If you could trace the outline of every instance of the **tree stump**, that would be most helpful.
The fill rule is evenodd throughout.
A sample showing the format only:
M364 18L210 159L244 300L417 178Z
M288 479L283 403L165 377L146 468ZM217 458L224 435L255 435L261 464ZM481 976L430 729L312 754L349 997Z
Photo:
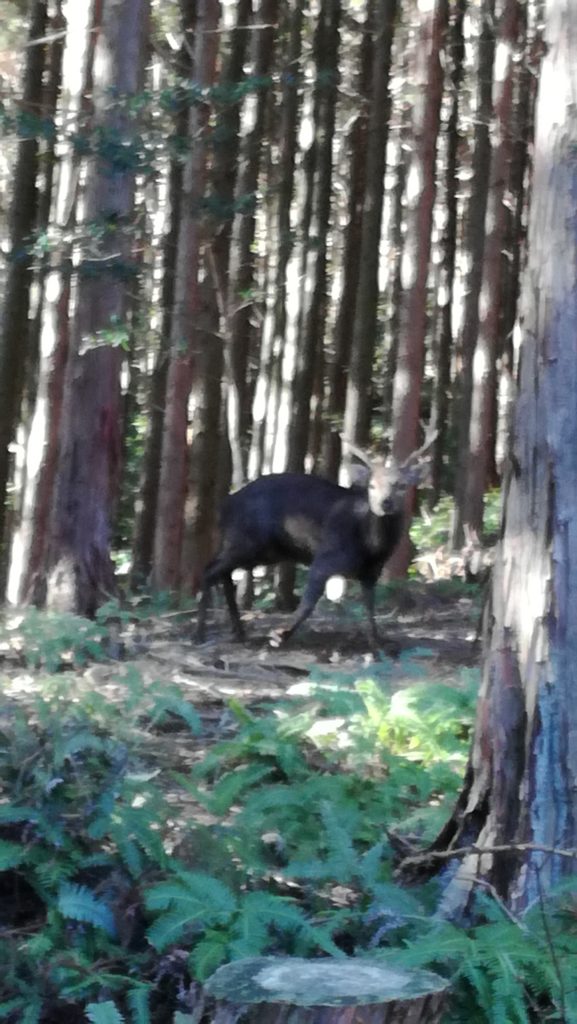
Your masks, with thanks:
M237 961L219 968L206 983L206 992L217 1000L213 1024L330 1024L436 1024L440 1022L448 981L428 971L395 969L368 959L344 959L324 958L312 960L284 957L257 957Z

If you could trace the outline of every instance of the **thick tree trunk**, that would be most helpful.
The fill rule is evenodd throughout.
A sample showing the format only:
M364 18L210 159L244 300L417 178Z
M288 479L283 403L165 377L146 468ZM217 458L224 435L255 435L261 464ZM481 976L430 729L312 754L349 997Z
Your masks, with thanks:
M371 388L378 304L378 280L386 150L389 126L389 80L391 65L391 55L397 7L397 0L376 0L372 82L368 132L368 144L366 164L366 184L363 208L359 275L344 421L344 435L352 442L362 447L368 443L372 407Z
M26 476L20 526L13 539L8 590L9 601L16 603L27 600L42 604L46 594L46 563L55 484L60 448L60 431L66 372L70 344L69 313L72 266L69 242L63 242L52 258L52 265L44 269L43 292L41 301L40 354L38 381L26 448ZM96 31L95 12L91 5L79 7L74 0L69 0L65 7L66 43L63 59L60 114L68 132L79 129L80 118L88 113L87 96L92 93L92 69ZM75 226L78 192L79 158L72 141L63 135L58 140L58 173L50 217L57 230L66 238Z
M413 110L413 152L407 178L407 234L401 272L404 291L393 397L393 455L402 462L418 445L421 388L425 348L427 292L433 209L435 197L436 150L443 90L443 72L441 59L448 19L448 0L436 0L432 7L428 4L420 23L414 74L416 98ZM387 566L393 575L403 575L411 559L407 534L401 541ZM409 519L414 503L414 488L407 498L407 514Z
M467 261L463 322L458 340L458 364L454 387L454 430L457 440L455 484L455 510L452 541L453 548L461 548L464 542L463 506L468 464L469 432L473 378L473 358L479 323L479 299L482 281L485 226L491 157L492 82L495 47L495 0L483 0L478 13L481 20L476 71L476 80L478 93L476 106L471 188L466 218L464 247Z
M200 276L205 230L200 218L200 207L204 192L207 174L207 137L210 110L207 103L199 102L192 107L189 116L189 152L185 166L177 254L174 305L171 327L171 348L168 375L153 567L153 582L156 589L178 590L181 580L181 564L184 523L184 508L187 485L187 444L188 402L198 363L196 346L199 341L194 327L203 303ZM206 89L214 80L218 47L219 0L200 0L197 11L194 58L195 80Z
M7 566L8 538L6 534L7 489L10 475L10 455L9 446L13 439L17 423L24 384L29 332L29 294L32 277L31 237L36 223L38 200L36 181L38 170L38 139L33 135L19 140L18 153L14 170L9 226L10 245L0 328L0 590L3 595ZM42 106L42 83L47 47L35 44L35 40L45 37L47 21L47 0L36 0L32 3L21 106L22 112L33 116Z
M528 241L528 264L522 288L522 352L519 396L516 408L511 470L504 492L502 539L493 573L490 629L469 769L457 810L435 846L460 847L474 843L483 852L466 856L446 894L445 910L455 914L468 902L477 876L488 879L516 911L521 911L566 874L575 872L575 860L555 853L555 849L577 850L577 659L577 520L574 513L577 506L577 354L574 342L577 313L577 186L575 97L577 90L577 0L547 0L545 36L549 48L543 63L537 105L534 181ZM531 848L491 853L499 844L530 844Z
M497 32L501 59L496 63L493 84L493 101L495 121L493 132L494 141L490 172L483 265L483 276L479 306L479 328L473 362L473 385L469 431L469 446L466 483L463 502L463 523L478 533L482 532L484 501L491 450L491 439L494 446L494 430L493 401L496 383L495 362L501 316L502 252L505 239L506 217L505 196L507 192L512 151L512 127L515 65L514 61L520 26L520 0L503 0L499 25Z
M130 273L130 236L126 228L134 203L134 171L126 169L124 160L115 160L114 148L90 158L85 189L85 223L99 221L107 226L98 259L86 254L78 267L77 306L72 326L74 352L69 362L64 405L55 503L52 517L47 598L49 607L90 615L114 589L114 576L110 553L110 516L117 493L120 449L120 397L119 374L122 350L106 341L101 335L125 321L127 305L126 275ZM131 119L123 103L110 105L110 91L129 98L141 87L149 9L148 0L127 0L120 6L108 0L103 5L102 23L97 34L93 99L94 129L111 138L129 134Z

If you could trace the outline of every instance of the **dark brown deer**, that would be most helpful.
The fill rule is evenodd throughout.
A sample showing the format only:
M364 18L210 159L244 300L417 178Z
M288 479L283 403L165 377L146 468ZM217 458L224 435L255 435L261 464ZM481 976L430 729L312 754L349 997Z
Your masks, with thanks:
M376 582L403 533L406 490L422 481L426 471L423 455L435 439L429 435L424 444L401 465L391 458L369 458L366 453L349 444L351 452L362 463L363 481L347 488L313 475L284 473L262 476L226 498L220 512L220 550L204 571L198 615L197 640L204 641L210 588L222 581L234 634L241 641L245 636L236 600L232 572L237 569L250 570L258 566L290 561L311 566L303 596L297 609L285 627L271 635L271 642L278 645L287 641L314 609L330 577L338 575L359 581L369 621L371 641L376 648L379 642L374 616L374 595Z

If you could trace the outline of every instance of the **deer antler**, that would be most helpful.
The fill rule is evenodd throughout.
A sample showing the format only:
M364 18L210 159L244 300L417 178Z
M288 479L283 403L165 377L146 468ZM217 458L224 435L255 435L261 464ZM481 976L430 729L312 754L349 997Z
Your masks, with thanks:
M360 448L358 447L341 433L340 436L342 443L346 445L354 456L364 463L367 466L372 469L373 465L369 455Z
M409 468L421 460L426 451L432 446L437 437L439 432L437 429L432 430L430 426L426 430L424 442L418 449L414 450L402 464L400 468L403 469Z

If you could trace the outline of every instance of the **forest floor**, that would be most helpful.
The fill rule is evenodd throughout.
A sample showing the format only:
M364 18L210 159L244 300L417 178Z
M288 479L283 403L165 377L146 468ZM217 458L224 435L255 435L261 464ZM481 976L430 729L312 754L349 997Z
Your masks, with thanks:
M325 599L289 645L279 650L267 638L287 617L260 607L244 614L248 641L231 642L228 618L220 603L211 611L207 642L194 643L195 611L163 611L142 605L114 609L101 622L31 611L7 615L0 631L0 673L3 697L0 709L0 854L7 864L0 890L14 934L13 968L0 991L0 999L27 1004L30 969L27 941L44 942L45 970L38 975L35 1000L49 1008L42 1020L83 1021L85 1001L116 992L121 1006L138 954L140 977L149 985L151 1005L157 1007L158 950L177 949L160 960L169 977L174 1007L191 1006L197 989L190 987L188 1004L177 994L191 982L181 948L189 949L192 977L201 981L239 950L240 935L266 941L243 955L285 949L316 956L340 929L341 901L355 908L343 947L365 932L363 908L372 898L369 855L365 883L359 884L357 851L378 850L385 823L421 845L437 833L460 785L478 681L480 591L455 579L426 583L415 580L379 588L377 623L389 654L371 654L363 613L351 593L341 605ZM185 868L188 884L207 891L201 927L188 922L190 893L183 895L183 918L175 933L171 910L155 904L155 885L166 878L176 901ZM106 932L110 907L101 895L121 882L133 909L125 916L121 898L112 911L120 940L112 948ZM317 884L282 874L288 862L306 865L313 857L321 873ZM226 891L230 913L216 923L210 917L211 898ZM269 914L285 922L289 897L288 945L280 946ZM265 928L255 930L253 901L262 897ZM92 949L93 933L78 932L70 921L95 924L99 942ZM112 954L117 976L98 972ZM333 840L345 859L334 863L328 854ZM46 921L44 902L62 912ZM352 878L345 853L350 848L355 866ZM323 940L318 922L331 919ZM154 1022L173 1019L154 1009ZM59 974L62 957L68 965L66 978ZM291 934L304 936L293 950Z
M326 678L358 674L365 669L386 674L391 691L415 682L413 663L422 659L431 682L449 683L459 677L460 669L479 665L480 589L449 581L430 583L414 580L381 588L377 604L377 625L384 642L382 654L371 653L363 610L350 602L336 603L323 598L313 616L286 647L275 649L268 642L270 632L281 627L288 617L277 612L257 610L243 613L248 638L244 644L232 639L226 611L220 606L211 611L207 642L194 643L195 612L169 612L117 627L110 649L119 657L92 660L89 653L85 665L73 664L74 656L68 657L65 638L57 637L52 649L61 660L58 669L114 701L115 681L131 672L139 674L145 686L176 685L212 735L228 702L233 699L250 708L286 696L294 686L312 674ZM50 637L42 636L41 618L37 620L38 629L21 633L18 618L5 630L0 645L0 662L8 685L4 692L23 703L36 692L36 672L29 666L36 656L43 667L38 674L44 678Z

